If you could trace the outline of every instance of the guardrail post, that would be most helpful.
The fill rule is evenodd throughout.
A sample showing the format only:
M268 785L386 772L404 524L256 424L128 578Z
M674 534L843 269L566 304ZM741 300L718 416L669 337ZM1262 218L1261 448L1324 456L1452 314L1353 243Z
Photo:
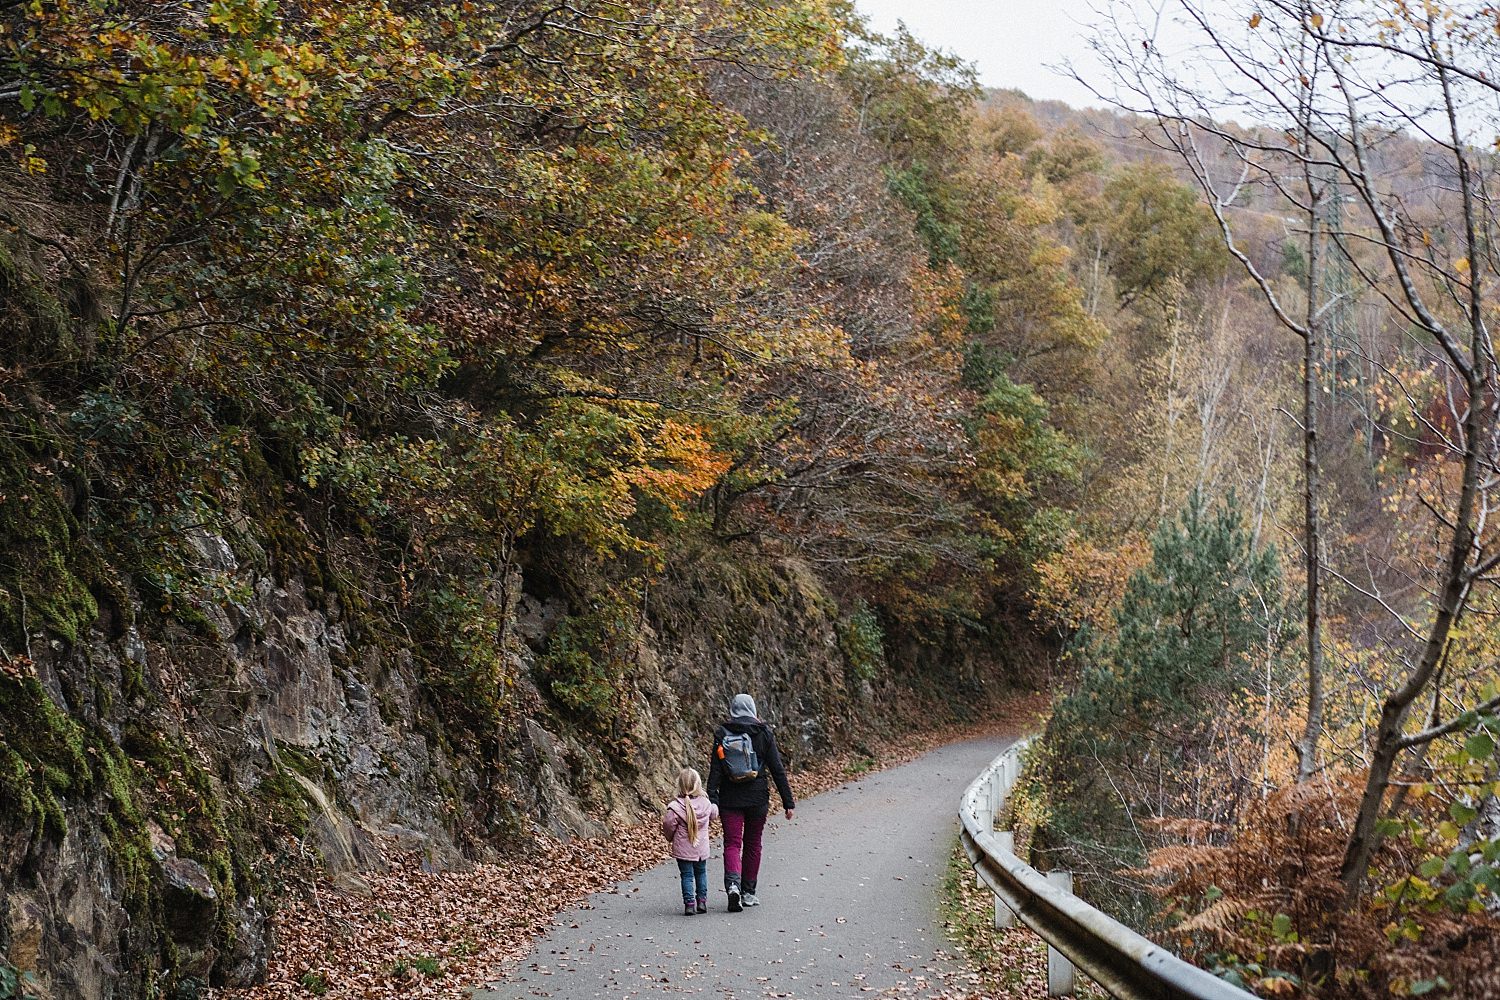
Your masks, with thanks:
M998 893L994 898L994 909L993 924L995 928L1002 929L1014 927L1016 923L1016 914L1002 900ZM999 831L994 835L998 846L1007 852L1014 854L1014 835L1012 831Z
M1061 953L1049 946L1047 950L1048 997L1069 997L1074 995L1076 983L1076 971L1071 962ZM1073 890L1073 875L1070 871L1053 870L1046 873L1046 879L1060 890L1072 894Z
M985 829L993 827L993 804L997 801L992 783L982 782L975 791L975 814L983 823L986 816L992 817ZM983 889L986 885L976 864L975 871L975 887Z

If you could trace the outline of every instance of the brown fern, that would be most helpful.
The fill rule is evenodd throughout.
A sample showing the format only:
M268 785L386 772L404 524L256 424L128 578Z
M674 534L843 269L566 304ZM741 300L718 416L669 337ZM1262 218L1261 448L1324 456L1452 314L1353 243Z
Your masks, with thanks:
M1164 835L1173 831L1183 840L1152 850L1145 867L1123 873L1147 882L1166 903L1164 926L1185 957L1201 960L1224 953L1255 958L1262 966L1290 972L1297 980L1269 978L1254 984L1261 993L1304 997L1367 998L1403 995L1418 981L1446 981L1448 988L1432 995L1460 997L1500 997L1500 921L1494 914L1415 910L1409 904L1375 896L1346 912L1338 873L1347 834L1338 817L1351 813L1363 776L1348 774L1282 789L1252 807L1224 846L1194 842L1212 832L1200 824L1157 822L1151 828ZM1391 885L1415 870L1424 856L1408 839L1389 838L1376 855L1374 885ZM1421 929L1415 941L1389 931L1411 916ZM1407 815L1430 806L1408 802ZM1427 825L1440 817L1415 815Z

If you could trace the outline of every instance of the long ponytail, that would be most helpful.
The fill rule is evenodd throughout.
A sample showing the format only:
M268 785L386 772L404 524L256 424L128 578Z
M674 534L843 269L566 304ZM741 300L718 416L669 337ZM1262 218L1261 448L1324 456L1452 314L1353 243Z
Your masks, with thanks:
M680 771L677 783L678 798L683 802L686 826L690 841L696 842L699 831L697 817L691 800L704 794L701 776L694 768L684 768Z

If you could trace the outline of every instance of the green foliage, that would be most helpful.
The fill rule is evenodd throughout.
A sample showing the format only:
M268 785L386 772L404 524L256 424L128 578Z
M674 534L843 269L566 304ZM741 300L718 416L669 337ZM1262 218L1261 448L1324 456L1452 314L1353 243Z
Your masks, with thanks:
M0 350L20 389L6 382L0 469L0 647L17 654L34 630L77 643L111 603L124 619L136 602L184 655L223 645L205 608L244 597L245 574L206 569L192 542L221 534L254 572L301 583L365 652L411 651L447 747L488 755L515 714L514 578L559 563L574 610L547 639L534 671L554 713L589 730L617 734L628 725L642 581L703 524L722 541L758 534L820 563L861 596L838 633L852 675L871 680L884 669L886 630L922 617L976 633L1015 609L1007 593L1062 536L1080 459L1044 397L1101 334L1070 276L1059 190L1098 167L1085 145L1044 142L1024 115L977 128L973 69L900 31L888 39L842 23L847 5L813 0L743 5L628 2L608 6L219 1L201 9L150 3L54 4L27 1L0 14L0 117ZM149 805L231 900L236 879L221 791L172 733L124 725L123 747L47 715L36 743L0 742L3 795L39 836L57 837L70 801L107 785L121 804L103 822L139 899L151 896L138 814ZM797 170L847 169L855 204L834 204L803 178L771 192L778 128L800 135L807 106L853 151L849 165L809 155ZM292 772L274 771L260 785L269 829L300 831L310 807ZM732 579L757 601L801 600L809 590L754 565ZM148 678L128 667L131 701L150 699ZM153 780L132 787L127 761Z
M877 613L863 601L859 601L848 617L840 622L838 631L840 649L855 675L865 681L873 680L885 667L885 636Z
M1049 479L1077 480L1077 449L1049 421L1049 408L1032 387L1015 383L1003 372L990 375L988 386L975 409L976 416L971 433L980 440L979 452L985 460L979 486L997 496L1008 496L1026 489L1016 485L1017 477L1028 476L1035 480Z
M850 24L852 56L842 72L849 90L857 96L866 128L891 150L896 163L905 167L924 157L947 157L965 142L965 121L980 91L975 69L955 55L931 49L914 37L905 26L899 23L893 36L883 36L869 31L857 18Z
M314 598L337 586L313 539L353 531L392 572L391 590L424 595L400 612L456 624L439 647L472 666L433 672L435 684L484 691L504 686L496 649L485 647L497 614L464 580L509 569L522 547L553 546L609 556L642 553L689 522L692 502L709 493L717 533L746 495L765 496L806 459L833 467L833 482L805 478L852 517L827 529L848 544L895 550L841 561L892 595L913 592L962 563L969 593L935 596L932 604L982 605L995 536L1047 534L1043 521L1011 525L969 505L949 417L914 413L880 373L904 367L897 354L876 364L814 291L800 288L805 234L753 188L752 155L771 141L719 96L711 66L741 65L774 78L819 75L857 103L882 161L866 169L907 205L938 269L916 275L907 304L912 356L947 380L956 299L971 331L988 337L1002 302L1018 330L1016 301L1031 301L1010 272L1052 276L1055 266L1012 252L1038 233L1032 201L964 176L977 88L971 67L900 32L887 39L839 22L844 9L815 0L742 8L632 3L610 12L440 5L284 6L262 0L232 0L207 16L149 11L132 0L106 18L92 7L27 6L0 43L0 60L23 87L19 110L0 134L16 184L46 186L54 213L106 233L83 269L102 276L96 376L64 392L80 476L110 486L95 534L149 602L206 641L216 638L199 607L221 585L178 551L183 533L250 513L268 569L304 577ZM867 460L820 447L812 423L839 391L870 421ZM1005 201L1009 243L966 225L962 192ZM910 493L878 487L884 508L862 496L872 464L922 484ZM51 611L67 635L90 610L75 588ZM915 508L939 527L891 539ZM597 682L562 682L572 701L589 704ZM5 216L0 224L34 237L35 219ZM780 470L755 460L784 447ZM806 434L809 456L786 443Z
M322 996L328 993L332 985L327 978L320 972L310 970L303 973L299 980L301 986L309 993L315 996Z
M1307 278L1308 268L1306 255L1302 247L1293 241L1288 240L1281 243L1282 270L1299 283L1305 285Z
M965 320L965 326L970 335L977 340L970 345L970 352L966 358L966 362L972 357L974 349L985 349L984 339L993 332L996 324L995 289L971 283L965 288L961 306ZM968 370L966 365L965 375L968 382ZM988 379L983 379L980 384L987 384Z
M1431 756L1442 768L1447 781L1415 784L1411 794L1428 808L1384 818L1380 826L1380 834L1408 846L1420 860L1412 870L1377 890L1376 899L1397 911L1415 908L1430 913L1473 914L1483 912L1500 893L1500 836L1494 836L1491 817L1500 788L1495 734L1500 732L1500 716L1470 710L1454 718L1455 734L1439 742ZM1387 930L1393 942L1416 931L1398 922Z
M1003 354L990 345L975 341L966 346L962 374L964 388L976 393L986 393L999 379L1009 380L1008 369L1014 360Z
M916 231L927 248L931 262L936 265L954 261L959 257L961 230L958 224L945 219L945 213L939 204L940 195L933 190L928 167L918 160L907 168L890 170L888 182L891 190L914 213ZM972 312L971 324L982 325L984 301L982 292L974 292L978 298L972 306L966 292L966 311Z
M1225 269L1228 260L1216 224L1198 193L1176 180L1168 168L1155 162L1125 167L1112 178L1104 190L1106 248L1121 300L1128 302L1140 297L1162 298L1184 285L1214 277Z
M627 593L609 593L595 597L596 607L582 614L568 616L561 620L548 638L546 650L539 660L539 667L550 691L564 709L594 730L605 732L627 712L624 686L628 679L628 669L635 657L640 607Z
M1091 665L1080 679L1079 692L1063 700L1058 717L1076 723L1108 711L1138 721L1147 729L1155 723L1191 723L1212 717L1226 697L1254 682L1263 663L1261 655L1268 641L1275 650L1291 638L1281 608L1283 601L1277 553L1270 546L1255 549L1232 494L1211 510L1204 496L1195 492L1176 519L1162 524L1152 539L1152 564L1131 578L1116 614L1113 634L1090 637L1083 656Z
M446 580L427 594L424 613L419 620L426 680L430 689L443 701L454 721L463 721L470 731L482 733L496 725L510 702L515 679L502 641L507 627L505 617L510 611L487 593L474 593L458 579Z
M1458 912L1476 912L1483 907L1485 900L1500 895L1500 838L1485 838L1458 844L1445 854L1430 857L1420 865L1414 877L1402 879L1382 890L1384 897L1393 902L1400 901L1430 909L1444 908ZM1478 810L1456 801L1450 808L1451 821L1461 828L1473 819ZM1427 837L1423 840L1438 841L1441 837Z
M441 959L431 956L402 957L390 963L387 972L393 977L399 980L406 980L412 978L414 973L430 978L442 978L445 972Z
M1207 955L1203 964L1210 972L1234 986L1247 991L1267 988L1267 980L1284 982L1287 989L1302 985L1300 978L1290 972L1268 967L1261 961L1246 958L1234 953L1225 952Z
M996 555L1006 555L1026 572L1060 544L1070 525L1070 517L1059 505L1059 491L1079 479L1079 449L1050 423L1048 406L1031 386L1017 384L988 360L982 349L971 353L965 375L971 378L986 377L987 387L969 418L969 434L977 461L971 480L984 508L995 520L990 534Z

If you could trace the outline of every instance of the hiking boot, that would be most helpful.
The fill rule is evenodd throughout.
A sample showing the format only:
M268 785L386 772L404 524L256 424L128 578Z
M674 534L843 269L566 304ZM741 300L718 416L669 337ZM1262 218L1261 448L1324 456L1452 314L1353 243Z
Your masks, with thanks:
M741 912L742 908L742 900L740 888L739 884L731 884L728 889L728 912L734 913Z
M698 897L696 901L696 914L703 914L707 913L707 897Z

